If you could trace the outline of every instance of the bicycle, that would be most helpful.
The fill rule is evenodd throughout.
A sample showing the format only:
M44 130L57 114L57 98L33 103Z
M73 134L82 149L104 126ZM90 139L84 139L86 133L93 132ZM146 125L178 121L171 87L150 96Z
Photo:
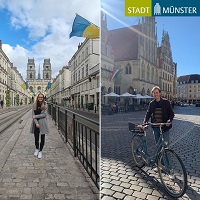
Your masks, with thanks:
M141 125L137 127L134 123L129 123L129 130L133 133L132 146L132 155L135 163L138 168L142 168L146 166L152 167L156 165L157 167L160 179L167 193L173 197L178 198L184 195L187 188L187 175L186 170L182 161L178 155L172 150L167 148L167 142L164 140L162 128L165 125L170 125L170 123L151 123L149 122L141 126L145 126L145 129L140 129ZM153 154L150 156L147 150L146 135L146 129L148 125L159 126L160 130L160 137L156 145L156 149L155 149Z

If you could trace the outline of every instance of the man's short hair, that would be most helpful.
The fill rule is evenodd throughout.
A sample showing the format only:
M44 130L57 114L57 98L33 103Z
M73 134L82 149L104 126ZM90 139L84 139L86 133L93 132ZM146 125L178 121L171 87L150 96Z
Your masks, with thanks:
M154 90L157 89L158 89L161 94L161 90L159 86L156 86L152 88L151 92L152 94Z

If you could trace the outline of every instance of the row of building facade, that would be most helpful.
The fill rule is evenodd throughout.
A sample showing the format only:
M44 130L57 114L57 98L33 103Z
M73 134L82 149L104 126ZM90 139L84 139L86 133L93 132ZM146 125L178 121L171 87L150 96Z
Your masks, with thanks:
M102 12L101 25L101 63L99 52L99 39L86 39L83 43L79 44L78 49L69 61L67 65L60 70L56 78L52 79L52 68L50 59L44 59L42 75L40 73L40 66L36 77L36 68L34 59L28 59L27 68L27 75L26 79L28 83L28 90L24 89L20 86L25 82L17 69L2 50L2 44L0 40L0 99L5 102L9 100L10 105L28 104L33 100L34 94L36 97L39 92L44 93L48 101L54 103L68 107L79 108L88 108L98 110L99 106L100 90L100 67L101 69L101 100L103 105L105 102L103 95L112 91L118 94L128 92L132 94L151 95L149 91L156 85L160 86L163 96L171 100L177 100L191 102L200 100L200 75L190 75L182 76L177 79L177 64L173 62L169 34L163 30L162 40L160 45L158 45L155 17L143 17L141 23L139 20L137 25L108 31L106 16ZM120 69L121 71L118 77L113 80L109 79L114 69ZM50 82L55 87L47 87Z
M200 75L198 74L190 74L192 75L187 75L178 77L177 84L177 97L178 101L186 102L189 103L193 103L199 101L200 101Z
M99 69L100 67L99 42L99 38L95 39L86 39L83 43L79 44L78 49L69 61L67 66L65 66L61 69L56 77L52 83L54 86L53 88L49 89L46 96L49 102L55 103L67 107L85 109L89 109L97 111L99 109L100 79L99 75L100 71Z
M30 94L28 90L22 88L22 86L21 86L24 82L23 78L17 69L9 59L2 49L2 42L0 39L0 101L3 101L4 105L9 106L21 105L30 104L28 103L32 102L32 94Z

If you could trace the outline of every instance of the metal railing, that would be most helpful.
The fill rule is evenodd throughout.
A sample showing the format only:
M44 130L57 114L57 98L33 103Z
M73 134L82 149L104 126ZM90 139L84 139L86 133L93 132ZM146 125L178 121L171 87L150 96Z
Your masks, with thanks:
M64 136L66 143L67 141L73 150L75 158L77 156L91 178L99 190L99 166L100 162L99 151L99 122L92 120L65 108L54 104L48 103L48 112L51 116L63 136Z

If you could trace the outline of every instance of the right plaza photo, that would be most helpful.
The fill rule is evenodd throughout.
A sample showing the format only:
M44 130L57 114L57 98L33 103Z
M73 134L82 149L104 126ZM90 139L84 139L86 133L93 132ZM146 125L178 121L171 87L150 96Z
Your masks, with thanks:
M200 17L124 17L122 1L116 2L112 1L108 4L102 0L101 19L101 168L101 199L105 200L118 199L130 200L143 199L150 199L154 200L161 199L200 199L200 159L199 155L200 151L200 80L198 54L200 49L199 30Z

